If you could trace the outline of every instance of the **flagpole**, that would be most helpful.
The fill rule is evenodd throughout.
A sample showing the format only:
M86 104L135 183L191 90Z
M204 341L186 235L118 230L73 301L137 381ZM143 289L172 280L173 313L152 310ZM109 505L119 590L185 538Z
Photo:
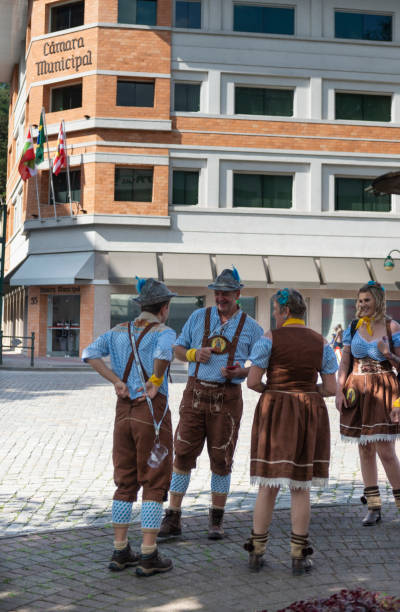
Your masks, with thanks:
M35 177L35 181L36 193L38 209L39 220L41 221L41 217L40 198L39 193L38 178L38 174L36 171ZM32 136L32 126L30 124L29 128Z
M63 119L62 121L63 132L64 138L64 143L66 156L67 176L68 189L68 193L70 208L70 214L71 218L73 216L72 207L72 199L71 188L70 177L69 158L67 148L67 140L66 136L65 123Z
M47 146L48 157L49 167L49 171L51 190L51 194L53 199L54 215L57 220L56 204L55 199L54 185L53 183L52 168L50 154L49 145L48 141L47 126L44 107L42 107L43 119L43 123L45 135Z

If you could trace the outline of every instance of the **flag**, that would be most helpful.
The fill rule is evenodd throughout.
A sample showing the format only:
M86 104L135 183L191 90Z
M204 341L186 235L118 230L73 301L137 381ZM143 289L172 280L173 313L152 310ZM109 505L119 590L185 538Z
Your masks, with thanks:
M57 152L53 164L53 173L57 176L62 168L66 167L67 163L65 147L65 137L62 122L60 126L57 145Z
M44 131L43 110L41 113L37 139L36 143L35 164L37 166L44 161L44 143L45 135Z
M37 170L35 166L35 155L33 141L31 136L30 129L28 131L27 138L21 156L18 167L18 170L21 176L24 181L28 179L37 174Z

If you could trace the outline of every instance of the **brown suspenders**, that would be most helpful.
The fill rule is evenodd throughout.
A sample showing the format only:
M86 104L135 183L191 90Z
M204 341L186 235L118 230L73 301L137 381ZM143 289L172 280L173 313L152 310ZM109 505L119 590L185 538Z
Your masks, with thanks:
M247 316L246 313L242 312L239 322L234 335L231 342L229 351L228 356L227 366L232 366L239 338L241 333ZM210 333L211 307L207 307L205 314L205 319L204 332L202 342L202 348L206 346ZM200 362L197 362L196 367L194 374L194 378L197 379L198 371L200 366Z
M148 378L149 378L146 372L140 359L139 352L139 346L143 337L155 326L160 324L156 322L152 322L143 329L138 338L135 342L138 353L140 364L141 364L145 381L147 382ZM131 344L132 348L132 351L127 363L124 373L122 381L127 384L128 377L132 367L134 356L133 345L133 341L131 331L131 326L129 321L128 326L128 331Z

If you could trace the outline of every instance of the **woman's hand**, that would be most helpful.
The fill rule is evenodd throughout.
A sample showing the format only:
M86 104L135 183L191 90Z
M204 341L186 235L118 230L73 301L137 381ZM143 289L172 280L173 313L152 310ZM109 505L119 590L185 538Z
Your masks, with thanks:
M151 382L147 381L145 386L146 388L146 394L144 394L138 397L139 402L140 401L145 401L146 399L146 395L151 399L155 398L159 391L159 387ZM138 391L143 391L143 387L139 387Z
M390 418L393 424L394 423L399 423L400 421L400 407L393 407L391 412L390 414Z
M340 412L338 413L342 414L343 407L347 409L347 403L346 398L342 390L338 390L336 393L335 403L336 405L336 409Z

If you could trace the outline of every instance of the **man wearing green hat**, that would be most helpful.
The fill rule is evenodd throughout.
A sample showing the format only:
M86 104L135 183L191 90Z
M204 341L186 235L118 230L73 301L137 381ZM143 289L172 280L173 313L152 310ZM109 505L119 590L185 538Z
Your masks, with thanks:
M119 571L131 566L136 566L136 575L146 576L171 570L172 561L159 556L156 541L162 518L162 502L166 499L172 472L172 430L171 417L168 405L168 384L166 372L172 358L172 347L176 338L175 332L165 325L169 312L170 299L177 294L169 291L165 284L151 278L146 280L138 279L138 297L133 299L141 306L141 313L135 321L118 325L98 338L83 351L82 358L114 385L117 399L113 444L114 480L117 487L113 498L112 515L114 530L114 550L109 566L111 571ZM142 541L140 556L131 551L127 536L133 503L141 486L143 490L141 513ZM101 359L108 354L111 359L111 370Z
M243 407L241 385L248 373L245 364L255 343L262 336L263 331L256 321L244 313L237 304L242 284L237 270L224 269L209 288L214 290L215 306L196 310L185 324L174 348L177 359L189 362L189 377L180 407L180 420L175 434L174 445L175 457L170 492L170 504L162 523L158 538L167 539L181 534L181 504L189 484L191 471L194 467L206 440L210 460L212 504L209 513L209 539L221 539L224 535L222 524L226 500L229 491L232 466Z

